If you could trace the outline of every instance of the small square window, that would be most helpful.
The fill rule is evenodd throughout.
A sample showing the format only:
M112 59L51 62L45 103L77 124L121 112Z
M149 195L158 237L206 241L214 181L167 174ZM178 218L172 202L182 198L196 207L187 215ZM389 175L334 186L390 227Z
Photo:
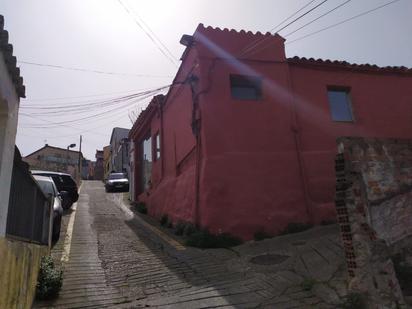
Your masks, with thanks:
M353 120L353 115L352 111L350 98L349 94L349 90L345 89L346 90L338 89L328 89L328 97L331 114L333 121L352 122Z
M252 76L236 75L230 75L231 93L232 98L242 100L260 100L262 97L262 83L261 78Z

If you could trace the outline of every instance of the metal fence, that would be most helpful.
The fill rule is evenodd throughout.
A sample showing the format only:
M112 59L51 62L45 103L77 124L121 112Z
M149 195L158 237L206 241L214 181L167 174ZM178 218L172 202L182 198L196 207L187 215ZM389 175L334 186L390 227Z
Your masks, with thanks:
M47 197L39 187L29 171L27 163L22 161L20 153L16 147L16 153L14 159L12 178L9 202L9 206L6 232L8 237L15 237L22 240L46 245L50 244L49 243L51 207L51 199Z

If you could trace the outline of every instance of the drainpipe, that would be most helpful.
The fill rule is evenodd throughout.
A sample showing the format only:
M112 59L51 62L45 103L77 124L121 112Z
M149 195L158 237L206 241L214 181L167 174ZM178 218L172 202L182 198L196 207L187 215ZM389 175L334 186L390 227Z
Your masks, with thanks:
M199 95L196 94L196 90L197 84L199 80L197 76L191 75L188 79L189 84L191 89L193 106L192 113L192 121L191 125L192 127L192 131L195 137L196 141L196 148L195 183L195 201L194 216L194 220L196 227L200 228L200 181L201 155L201 139L200 135L201 119L200 112L198 104L198 99Z
M163 114L164 100L165 99L157 97L158 102L160 115L160 151L161 175L160 179L162 179L164 174L164 142L163 144L164 136L164 129Z
M310 222L313 223L312 202L310 198L308 181L304 161L303 155L302 146L300 135L300 128L297 115L297 106L290 69L289 65L286 61L287 68L287 72L290 94L290 98L292 110L292 126L291 130L293 132L298 161L301 181L304 194L306 212Z

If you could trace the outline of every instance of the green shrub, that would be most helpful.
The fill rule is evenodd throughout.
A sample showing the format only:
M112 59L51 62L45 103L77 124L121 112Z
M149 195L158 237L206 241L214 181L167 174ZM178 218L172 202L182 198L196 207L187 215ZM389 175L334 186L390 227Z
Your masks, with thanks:
M187 224L182 221L178 221L175 226L174 234L180 236L181 236L185 233L184 232L186 225Z
M190 236L197 231L197 228L191 223L185 223L185 226L183 231L183 235L187 237Z
M145 214L147 214L147 208L145 203L143 202L138 202L136 206L136 210L140 213Z
M398 254L394 256L392 256L392 259L394 267L394 268L397 278L402 289L410 286L412 286L412 267L409 265L405 263L405 257L401 255L403 254Z
M167 214L163 214L165 215L162 215L160 219L160 223L162 226L166 226L168 224L169 220L169 218Z
M302 232L309 229L313 227L313 225L312 224L304 223L289 223L288 226L279 234L284 235L289 234Z
M338 222L335 220L322 220L320 223L320 225L326 226L329 225L335 224Z
M306 280L305 278L301 284L302 289L306 291L311 291L316 282L317 281L312 278L306 278Z
M353 292L352 292L348 294L342 307L348 309L365 309L367 308L365 298L362 294Z
M254 233L254 240L256 241L260 241L268 238L272 238L273 236L269 234L264 230L260 230Z
M226 248L239 245L243 242L238 238L226 233L215 235L206 230L201 230L193 233L189 236L186 241L186 245L189 246L201 248Z
M38 280L36 288L36 298L42 300L46 299L50 299L57 296L61 288L63 279L63 275L61 270L55 269L55 265L51 256L42 257L40 268L38 276Z

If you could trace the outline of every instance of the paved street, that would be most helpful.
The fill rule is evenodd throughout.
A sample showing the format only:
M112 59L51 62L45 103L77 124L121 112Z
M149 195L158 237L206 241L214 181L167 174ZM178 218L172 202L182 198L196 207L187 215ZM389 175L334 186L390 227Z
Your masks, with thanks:
M346 292L345 281L346 272L337 227L333 226L318 227L303 233L283 236L258 242L250 242L232 249L216 249L202 250L184 247L172 240L157 227L153 227L140 218L133 215L122 202L122 193L106 194L101 181L83 181L79 200L72 213L65 214L61 239L53 251L54 258L62 263L64 274L63 288L58 298L50 302L35 303L35 308L53 307L58 308L136 308L149 307L172 308L212 308L216 307L235 308L333 308L341 302Z

